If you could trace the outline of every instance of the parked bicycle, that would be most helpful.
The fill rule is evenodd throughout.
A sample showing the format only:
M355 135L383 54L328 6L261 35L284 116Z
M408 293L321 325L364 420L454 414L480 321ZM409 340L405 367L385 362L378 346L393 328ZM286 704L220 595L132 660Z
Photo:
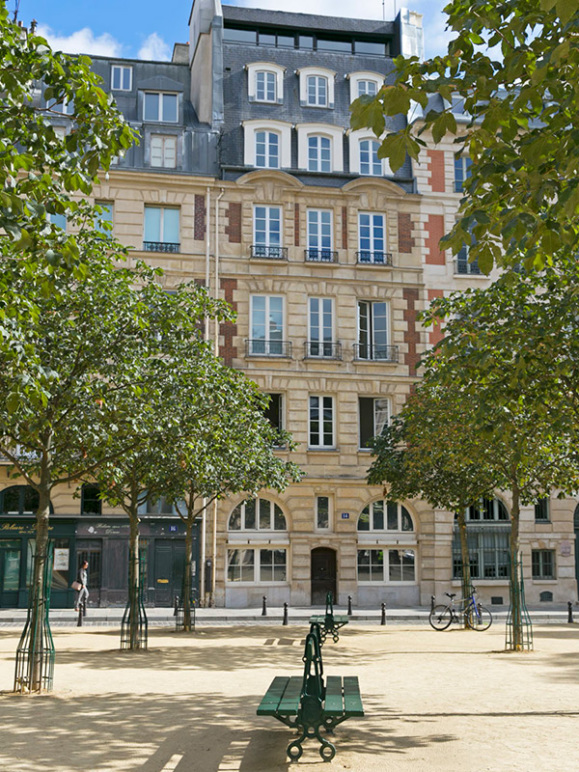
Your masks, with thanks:
M471 594L468 598L459 599L456 603L462 605L457 609L455 606L454 599L457 593L444 593L450 600L447 605L441 604L435 605L432 609L429 616L429 623L436 630L442 631L448 628L452 622L460 622L460 616L462 616L466 625L473 630L482 631L486 630L492 625L492 615L490 611L475 600L476 590L473 586Z

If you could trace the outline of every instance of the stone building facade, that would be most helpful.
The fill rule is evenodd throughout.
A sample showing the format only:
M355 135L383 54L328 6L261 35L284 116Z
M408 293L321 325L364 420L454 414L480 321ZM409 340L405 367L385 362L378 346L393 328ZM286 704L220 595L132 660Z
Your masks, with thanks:
M405 10L391 22L343 19L221 6L217 0L194 0L189 23L189 43L175 45L172 63L93 58L93 66L131 124L140 130L141 143L117 162L93 193L111 218L115 235L132 250L132 259L144 259L164 269L163 284L168 290L183 280L199 279L237 311L236 321L219 326L217 344L222 358L251 377L271 397L269 418L291 432L298 446L291 458L306 472L303 481L278 495L266 490L252 503L239 496L219 503L199 527L196 581L201 598L230 607L258 606L265 595L271 605L316 605L330 589L339 602L363 606L423 604L452 587L456 548L453 513L434 511L425 501L385 502L382 489L364 482L371 456L366 443L403 404L416 378L419 356L438 340L439 331L423 331L416 316L433 298L462 287L487 283L465 259L455 260L439 250L438 240L451 226L458 205L460 174L451 143L428 149L418 164L407 162L395 175L377 156L373 134L349 130L349 104L362 93L373 93L391 76L393 55L422 53L421 17ZM126 527L120 511L86 509L71 489L55 495L53 523L70 562L57 579L63 606L71 600L67 591L77 562L89 551L100 570L91 581L101 604L122 603L126 579ZM573 516L575 502L553 499L547 507L523 510L521 533L529 602L570 600L577 596ZM147 602L165 606L181 588L182 525L160 502L143 514L147 561ZM472 510L472 536L479 574L476 581L482 601L500 603L508 598L503 549L508 533L508 495L498 492L497 499ZM0 606L25 603L26 559L33 513L20 487L20 509L14 509L13 481L6 481L0 493L0 577L9 565L13 595L0 592ZM407 117L399 115L390 126L402 126ZM57 119L66 131L69 118Z

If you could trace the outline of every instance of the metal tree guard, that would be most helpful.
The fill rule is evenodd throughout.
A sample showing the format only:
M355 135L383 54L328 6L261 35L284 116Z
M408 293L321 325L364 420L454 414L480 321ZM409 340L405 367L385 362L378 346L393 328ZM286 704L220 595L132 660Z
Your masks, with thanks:
M522 561L522 557L520 557L516 564L517 575L514 586L515 599L519 598L521 602L515 603L515 610L511 601L506 622L506 628L505 649L510 650L532 651L534 647L532 622L526 605L524 589L524 585ZM518 612L520 609L520 619Z
M144 592L146 573L146 553L139 554L139 588L130 587L130 577L129 580L129 598L123 616L121 624L121 650L129 650L134 649L143 650L147 650L148 646L148 621L144 604ZM133 619L131 613L131 608L137 608L137 620ZM135 628L137 632L136 637L134 634ZM136 646L131 644L136 643Z
M49 622L50 596L52 580L53 550L53 542L48 542L43 575L42 588L42 596L35 615L33 612L37 602L38 588L34 583L31 587L26 622L17 649L15 674L14 691L23 693L51 691L53 687L55 652L54 643Z

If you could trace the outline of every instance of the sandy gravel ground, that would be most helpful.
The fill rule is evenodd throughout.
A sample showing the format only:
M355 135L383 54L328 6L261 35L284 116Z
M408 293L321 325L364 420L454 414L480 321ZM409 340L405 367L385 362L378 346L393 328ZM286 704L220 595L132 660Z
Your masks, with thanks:
M538 772L579 770L579 625L544 626L535 629L535 652L523 654L504 653L504 626L496 625L484 633L455 630L439 633L424 627L367 627L350 625L337 644L327 643L323 650L325 674L358 675L367 717L344 722L335 732L337 754L331 765L321 761L315 741L307 741L301 762L290 766L284 754L292 732L271 718L255 716L256 707L274 675L300 673L304 628L249 626L206 628L188 636L165 630L150 631L149 652L130 655L118 651L118 631L90 628L55 631L57 659L54 693L33 698L12 695L13 657L17 639L16 630L0 629L0 702L0 769L9 772L276 772L290 768L295 772L351 770L355 772Z

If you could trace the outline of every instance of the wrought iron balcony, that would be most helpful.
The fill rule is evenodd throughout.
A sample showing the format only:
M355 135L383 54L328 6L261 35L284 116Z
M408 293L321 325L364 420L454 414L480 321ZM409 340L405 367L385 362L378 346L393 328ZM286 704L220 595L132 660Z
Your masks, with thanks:
M181 243L148 241L143 241L143 250L146 251L158 252L167 253L180 253L180 244Z
M469 262L468 259L456 259L455 264L455 274L460 275L482 275L477 261Z
M251 258L259 258L281 260L287 260L288 256L288 252L287 248L279 246L251 245L250 250L250 254Z
M305 261L310 262L336 263L338 254L337 251L320 248L309 248L305 250Z
M304 349L305 351L304 358L309 359L327 359L342 360L342 346L340 342L313 341L304 342Z
M354 359L362 361L378 361L395 363L399 361L399 347L395 345L356 344L354 344Z
M292 352L292 343L289 341L257 339L246 339L246 356L284 357L291 358Z
M357 257L357 262L360 264L393 266L392 253L373 251L359 251L356 253Z

